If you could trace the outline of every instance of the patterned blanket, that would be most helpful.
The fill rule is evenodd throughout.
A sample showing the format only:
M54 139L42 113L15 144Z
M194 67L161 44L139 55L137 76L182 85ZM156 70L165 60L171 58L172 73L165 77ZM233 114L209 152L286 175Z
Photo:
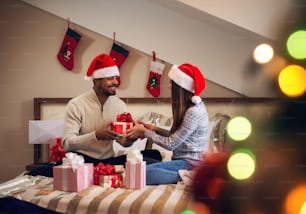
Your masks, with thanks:
M175 214L180 213L187 208L191 202L191 198L187 186L182 184L148 186L144 189L140 190L135 190L120 188L109 188L93 185L81 192L66 192L55 190L53 190L53 178L41 177L42 176L28 177L23 177L5 185L9 187L0 189L6 191L2 191L2 196L12 196L19 199L30 202L39 206L63 213L110 213L114 214L118 213L122 214L129 213L158 213Z

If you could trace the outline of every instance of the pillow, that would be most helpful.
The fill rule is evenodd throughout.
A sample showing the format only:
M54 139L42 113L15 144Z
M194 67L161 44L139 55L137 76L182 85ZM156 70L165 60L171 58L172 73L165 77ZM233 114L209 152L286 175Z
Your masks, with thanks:
M210 123L211 128L210 132L209 151L212 152L217 152L224 151L225 148L224 147L227 140L226 131L226 126L228 122L231 118L229 115L220 113L218 113L211 117L210 120L211 125Z
M145 123L151 124L160 127L171 127L172 123L173 122L172 117L167 117L159 113L153 112L149 112L139 118L139 121L141 121Z
M113 149L115 153L115 156L119 156L128 153L126 152L132 150L136 149L141 151L145 149L146 145L146 143L147 139L137 139L132 145L128 147L124 147L120 145L120 144L115 141L114 141L113 145Z

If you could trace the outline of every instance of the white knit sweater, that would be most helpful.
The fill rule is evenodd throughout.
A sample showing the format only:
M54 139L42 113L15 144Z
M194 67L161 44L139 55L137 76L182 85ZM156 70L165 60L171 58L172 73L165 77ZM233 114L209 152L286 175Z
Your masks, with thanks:
M117 115L128 111L127 106L121 99L115 96L110 96L102 107L93 89L72 99L68 103L65 118L63 145L65 150L72 152L76 151L97 159L106 159L114 156L113 145L113 140L96 140L95 130L99 127L105 126L115 121Z

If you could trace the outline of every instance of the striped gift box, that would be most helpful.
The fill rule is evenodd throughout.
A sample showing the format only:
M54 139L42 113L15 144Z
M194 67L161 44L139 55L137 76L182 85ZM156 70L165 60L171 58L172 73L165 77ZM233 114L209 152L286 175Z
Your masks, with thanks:
M55 190L59 190L69 192L79 192L87 188L92 185L93 185L93 164L91 163L85 163L81 165L74 171L71 166L62 165L56 166L53 167L53 174L54 182L53 189Z
M129 189L144 189L146 186L146 163L145 161L141 161L137 162L127 161L125 164L126 168L125 169L125 187Z

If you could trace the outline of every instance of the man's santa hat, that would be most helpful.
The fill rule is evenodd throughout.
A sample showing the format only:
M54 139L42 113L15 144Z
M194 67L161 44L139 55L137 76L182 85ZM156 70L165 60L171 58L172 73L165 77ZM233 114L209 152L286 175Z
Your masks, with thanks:
M200 95L204 89L205 89L206 85L205 79L202 73L197 67L187 63L186 63L179 66L175 65L173 65L168 74L169 78L181 87L190 92L194 93L194 95L192 98L192 102L196 104L201 102L202 99L201 99Z
M100 54L94 58L90 64L86 74L85 79L88 80L94 79L105 78L115 76L120 76L119 70L117 66L113 60L109 55L105 54Z

